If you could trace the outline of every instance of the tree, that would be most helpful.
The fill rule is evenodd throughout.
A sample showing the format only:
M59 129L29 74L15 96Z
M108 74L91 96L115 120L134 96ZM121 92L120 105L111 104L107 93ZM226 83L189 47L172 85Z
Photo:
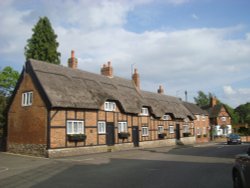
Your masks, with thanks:
M17 81L19 77L19 73L11 68L9 65L2 70L0 72L0 143L1 141L1 137L6 137L6 108L8 104L8 100L12 93L16 85ZM1 149L1 145L0 147Z
M19 73L11 68L12 67L8 66L1 71L0 72L0 92L3 96L7 97L11 95L16 85L17 81L19 77Z
M206 94L202 91L198 91L198 96L196 97L194 97L195 103L199 106L206 106L210 104L210 99L213 95L209 92L210 93Z
M57 36L54 32L54 31L48 18L47 17L43 17L39 19L39 20L32 30L33 34L31 38L27 40L27 44L25 47L25 51L26 61L30 58L38 60L40 60L55 64L60 64L60 58L61 54L57 51L59 44L56 40Z
M246 104L239 105L239 106L235 108L235 112L238 114L239 118L239 123L243 124L247 124L250 125L250 103L246 103Z

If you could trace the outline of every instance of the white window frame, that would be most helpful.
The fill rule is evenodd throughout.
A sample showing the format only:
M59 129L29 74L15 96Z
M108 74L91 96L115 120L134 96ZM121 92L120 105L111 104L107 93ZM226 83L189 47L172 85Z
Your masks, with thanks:
M159 125L158 128L158 134L162 134L164 131L164 126L163 125Z
M175 126L171 125L169 127L169 133L171 134L176 133L174 131L174 127Z
M84 121L76 120L67 120L67 134L84 134Z
M202 135L203 133L203 135L207 134L207 132L206 127L203 127Z
M33 92L26 92L22 93L22 106L31 106L33 101Z
M163 115L162 119L165 120L170 120L170 116L165 114L166 115Z
M123 132L127 133L128 131L128 127L127 122L118 122L118 133L123 133Z
M189 133L190 132L189 129L189 125L183 125L183 133Z
M104 110L107 111L116 111L116 103L114 102L105 102L104 105Z
M98 121L98 134L106 134L106 122L104 121Z
M142 136L148 136L149 134L149 132L148 127L144 126L143 125L142 129L141 133L142 131Z
M196 135L201 135L201 130L198 126L196 129Z
M140 115L144 116L148 116L149 115L149 111L148 108L144 107L142 107L141 110L141 114Z
M205 121L205 115L203 113L202 117L202 121Z
M226 117L224 115L222 118L221 116L221 121L225 121L224 122L226 121Z

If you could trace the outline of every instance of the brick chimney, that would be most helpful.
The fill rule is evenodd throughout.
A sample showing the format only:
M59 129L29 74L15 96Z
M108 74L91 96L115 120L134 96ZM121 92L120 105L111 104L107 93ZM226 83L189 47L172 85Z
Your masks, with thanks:
M163 85L160 85L158 90L156 91L160 94L164 94L164 90L162 86Z
M109 61L106 66L106 64L103 64L103 67L101 69L101 74L105 76L112 77L113 77L113 67L111 66L111 62Z
M139 75L136 68L135 70L134 68L134 72L132 76L132 80L133 80L138 89L140 89L140 79Z
M216 105L217 105L217 101L216 97L211 97L210 102L210 106L213 107Z
M68 59L68 67L73 69L77 69L78 62L74 55L74 51L72 49L71 54L71 58Z

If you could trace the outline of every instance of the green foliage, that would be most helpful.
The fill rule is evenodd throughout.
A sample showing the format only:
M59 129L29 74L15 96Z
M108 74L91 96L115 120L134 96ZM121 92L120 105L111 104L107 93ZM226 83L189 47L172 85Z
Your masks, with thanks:
M195 97L194 98L195 103L199 106L206 106L210 104L210 99L213 95L209 92L210 93L206 94L202 91L198 91L198 95L199 96Z
M239 123L243 124L247 124L250 125L250 103L245 103L247 104L243 104L239 106L235 109L235 114L236 112L239 117Z
M8 66L1 71L0 72L0 92L3 96L7 97L11 95L14 89L16 84L19 77L19 73L11 68L12 67Z
M54 32L54 31L48 18L44 17L39 19L38 23L36 24L32 30L33 34L31 38L27 40L27 44L25 48L25 52L26 60L30 59L30 58L38 60L40 60L55 64L60 64L60 58L61 54L57 51L59 44L56 40L57 36Z
M3 132L3 130L5 126L6 122L6 113L5 115L7 103L7 99L4 95L0 94L0 139L3 135L4 130Z

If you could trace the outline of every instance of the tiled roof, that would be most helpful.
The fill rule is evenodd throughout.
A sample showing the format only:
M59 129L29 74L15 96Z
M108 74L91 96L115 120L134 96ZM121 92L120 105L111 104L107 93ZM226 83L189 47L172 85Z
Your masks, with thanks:
M197 105L192 103L187 102L183 102L184 106L190 111L193 113L191 114L198 115L203 115L201 114L205 115L208 115L208 112L202 109Z

